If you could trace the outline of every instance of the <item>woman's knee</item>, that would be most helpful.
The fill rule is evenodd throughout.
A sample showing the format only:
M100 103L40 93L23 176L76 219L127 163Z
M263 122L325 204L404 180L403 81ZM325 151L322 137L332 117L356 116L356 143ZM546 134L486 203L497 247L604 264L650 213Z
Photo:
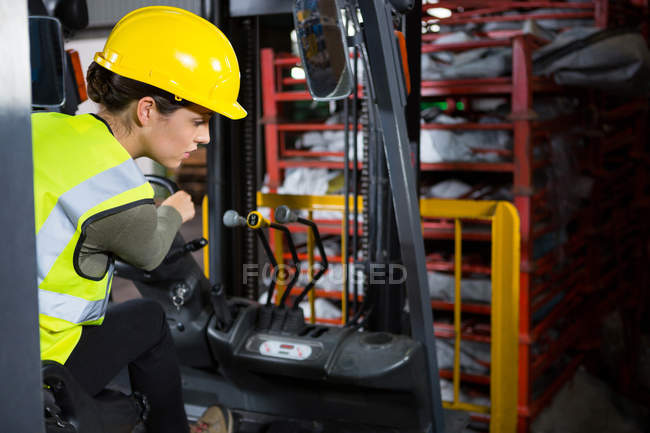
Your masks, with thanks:
M147 332L156 335L162 335L168 332L165 312L162 306L155 300L144 298L127 301L125 303L131 303L128 307L130 315L136 320L137 328L145 328L149 331Z

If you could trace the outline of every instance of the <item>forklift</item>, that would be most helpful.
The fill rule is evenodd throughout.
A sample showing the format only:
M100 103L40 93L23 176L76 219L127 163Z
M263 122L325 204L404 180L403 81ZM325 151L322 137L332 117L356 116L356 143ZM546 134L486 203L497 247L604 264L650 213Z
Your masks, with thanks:
M232 409L238 420L238 431L373 432L454 432L463 430L469 418L463 413L442 410L440 389L415 176L404 113L408 79L405 58L394 30L394 20L414 6L412 2L401 0L296 0L293 6L294 21L299 40L299 50L309 89L315 100L344 100L356 91L357 78L349 63L349 44L356 47L365 66L370 120L376 134L375 151L389 182L382 188L393 214L387 217L399 240L399 262L404 268L404 287L408 302L408 336L360 325L357 314L345 327L306 325L297 301L291 306L285 306L287 290L278 305L271 304L272 285L265 305L240 297L227 298L225 285L207 279L190 253L207 246L204 238L186 241L178 234L163 264L149 273L118 261L115 268L119 276L133 280L143 296L158 300L165 310L182 365L184 396L188 406L205 407L216 403ZM43 369L46 432L131 432L146 414L146 397L121 394L110 389L93 398L83 391L62 365L45 361ZM323 259L325 255L316 224L283 205L275 209L275 221L268 221L255 209L245 209L246 218L232 209L222 214L216 188L209 188L211 259L215 263L225 228L248 231L261 242L270 262L277 266L261 228L283 232L292 252L294 273L289 285L294 285L300 269L287 223L298 222L309 226ZM151 175L148 180L174 192L174 182ZM304 297L327 267L327 262L299 296ZM372 316L372 305L358 312Z

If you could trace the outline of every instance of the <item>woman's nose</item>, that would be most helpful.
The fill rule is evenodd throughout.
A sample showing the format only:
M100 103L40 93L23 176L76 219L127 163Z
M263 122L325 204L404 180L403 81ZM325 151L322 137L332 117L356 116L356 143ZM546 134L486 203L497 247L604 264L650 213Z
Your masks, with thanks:
M206 124L202 126L199 130L197 135L195 138L195 142L199 144L207 145L210 141L209 125L207 122Z

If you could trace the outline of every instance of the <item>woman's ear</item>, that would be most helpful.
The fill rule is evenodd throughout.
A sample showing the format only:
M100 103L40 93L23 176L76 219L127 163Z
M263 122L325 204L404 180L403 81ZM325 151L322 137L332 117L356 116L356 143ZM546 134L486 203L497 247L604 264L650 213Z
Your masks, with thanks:
M150 96L146 96L138 100L136 107L136 117L139 124L143 126L149 126L156 117L158 113L156 108L156 104L154 99Z

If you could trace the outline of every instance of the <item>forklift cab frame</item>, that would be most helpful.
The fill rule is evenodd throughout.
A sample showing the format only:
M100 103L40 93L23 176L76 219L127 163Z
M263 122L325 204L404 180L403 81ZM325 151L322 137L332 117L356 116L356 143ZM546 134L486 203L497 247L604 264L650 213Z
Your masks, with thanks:
M380 131L387 163L398 231L402 261L407 271L407 281L412 337L424 347L427 368L424 372L430 393L429 415L431 419L431 431L444 432L444 425L437 368L432 316L428 296L424 249L421 231L414 171L403 112L406 101L405 83L401 67L401 58L392 31L392 13L395 5L386 1L358 0L358 7L363 17L363 31L369 68L372 72L370 87L371 106ZM8 367L12 376L20 381L20 388L27 390L21 405L25 415L40 412L40 377L34 367L38 362L38 342L36 330L37 305L34 274L35 264L35 246L33 240L33 226L25 222L34 220L24 216L33 215L31 157L31 140L29 132L29 101L25 99L25 90L19 88L15 91L21 94L20 103L10 107L13 115L1 116L0 127L22 144L14 157L6 160L0 172L5 184L18 187L11 190L23 194L10 196L10 202L3 212L1 220L18 228L9 235L0 274L3 281L15 280L17 270L23 273L19 284L30 293L10 294L7 306L14 306L19 315L0 315L7 324L3 329L12 329L10 346L21 348L29 361L20 368L12 360ZM24 420L15 419L13 426L10 419L8 428L13 431L42 431L42 418L23 415ZM27 62L23 57L21 64L16 64L13 71L18 78L25 73ZM22 32L7 36L24 44L27 40L23 27ZM23 4L11 10L19 17L26 17ZM211 203L217 204L220 198L214 194L216 190L211 187L209 197ZM15 101L3 98L0 102L5 107ZM15 121L24 126L21 130L10 123ZM14 391L18 387L4 386L3 389ZM211 218L219 218L218 214L211 212ZM210 236L218 241L222 237Z

